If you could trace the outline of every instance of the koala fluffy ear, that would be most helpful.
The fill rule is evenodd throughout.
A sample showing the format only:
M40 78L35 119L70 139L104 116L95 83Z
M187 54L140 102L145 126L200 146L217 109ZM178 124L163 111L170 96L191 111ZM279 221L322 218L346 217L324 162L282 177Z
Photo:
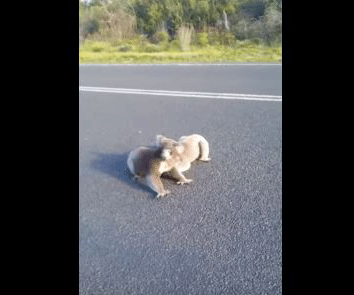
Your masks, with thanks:
M157 135L156 138L156 142L159 146L161 144L165 141L165 137L162 135Z
M183 154L184 149L183 145L176 145L176 151L181 154L182 152Z
M161 155L162 159L167 160L169 160L171 157L171 151L168 149L163 149L161 153Z

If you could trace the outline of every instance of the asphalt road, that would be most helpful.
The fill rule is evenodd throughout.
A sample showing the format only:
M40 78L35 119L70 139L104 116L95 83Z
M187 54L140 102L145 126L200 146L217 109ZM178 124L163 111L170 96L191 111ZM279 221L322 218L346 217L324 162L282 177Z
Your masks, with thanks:
M281 294L282 252L281 248L282 216L282 101L230 100L79 91L79 187L79 219L80 231L79 262L80 266L79 281L80 294ZM80 86L92 86L143 89L237 93L281 96L281 65L239 65L211 66L80 66ZM126 158L130 150L141 145L150 145L154 140L157 133L176 138L198 132L209 141L211 162L207 163L197 162L184 174L194 180L190 185L178 186L168 179L163 179L163 183L172 193L164 198L156 200L149 189L136 185L127 169Z

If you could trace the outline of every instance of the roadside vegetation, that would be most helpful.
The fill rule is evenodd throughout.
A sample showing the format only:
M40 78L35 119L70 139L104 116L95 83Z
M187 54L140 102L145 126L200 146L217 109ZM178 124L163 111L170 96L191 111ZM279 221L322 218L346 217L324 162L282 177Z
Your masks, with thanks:
M282 0L135 0L99 0L83 1L79 0L80 13L79 32L79 57L80 63L168 63L221 62L281 62L282 56L282 13Z

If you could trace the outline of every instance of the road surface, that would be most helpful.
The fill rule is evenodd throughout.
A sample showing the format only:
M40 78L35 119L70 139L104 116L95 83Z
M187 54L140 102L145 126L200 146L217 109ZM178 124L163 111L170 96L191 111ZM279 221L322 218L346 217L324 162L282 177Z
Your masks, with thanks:
M176 65L124 66L80 65L79 120L79 217L80 234L79 255L79 294L281 294L282 171L282 112L281 65L234 64L230 65ZM163 179L163 183L172 193L161 199L155 199L152 191L134 183L126 165L127 154L135 147L151 144L159 133L175 139L198 132L209 141L211 162L196 162L184 175L194 180L190 185L178 186L168 179ZM220 93L227 93L227 100Z

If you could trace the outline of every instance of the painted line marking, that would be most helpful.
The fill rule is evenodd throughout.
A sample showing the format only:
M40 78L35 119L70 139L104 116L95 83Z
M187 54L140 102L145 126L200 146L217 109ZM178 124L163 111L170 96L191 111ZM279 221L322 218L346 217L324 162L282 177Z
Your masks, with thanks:
M282 102L282 96L268 95L239 94L227 93L221 93L199 92L173 91L163 90L152 90L136 89L118 88L96 87L83 86L79 86L79 91L99 92L108 93L134 94L147 95L167 96L180 97L208 98L217 99L232 99L245 100L268 101L273 101Z
M207 64L199 63L192 64L184 63L173 63L169 64L79 64L79 66L129 66L179 66L282 66L282 63L231 63L226 63L225 64L219 63L209 63L211 64L205 63Z

